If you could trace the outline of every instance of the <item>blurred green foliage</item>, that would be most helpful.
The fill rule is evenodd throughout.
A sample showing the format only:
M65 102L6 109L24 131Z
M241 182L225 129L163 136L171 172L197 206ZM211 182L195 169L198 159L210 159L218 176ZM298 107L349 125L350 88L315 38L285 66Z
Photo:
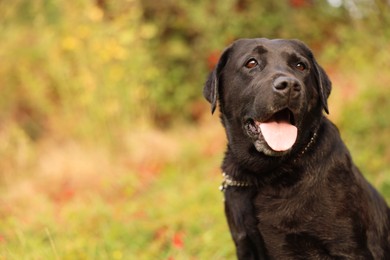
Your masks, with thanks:
M13 122L23 129L30 138L36 139L45 134L52 132L65 135L72 134L85 136L93 134L105 133L104 129L117 125L128 126L133 119L143 114L148 114L148 109L145 103L148 79L154 78L157 73L155 68L149 71L150 58L143 42L152 36L150 30L141 22L142 12L138 2L132 1L112 6L110 11L103 11L96 3L89 1L28 1L18 0L11 3L1 3L0 30L3 39L0 44L0 81L2 93L0 100L0 118L2 122ZM112 14L116 18L109 18ZM103 128L102 132L96 131Z
M370 181L372 183L379 188L382 194L390 199L390 144L389 140L390 134L390 124L388 111L390 111L390 90L387 84L384 86L377 85L374 79L370 88L363 91L357 99L351 102L346 106L342 117L339 122L339 126L342 130L343 136L352 153L355 162Z

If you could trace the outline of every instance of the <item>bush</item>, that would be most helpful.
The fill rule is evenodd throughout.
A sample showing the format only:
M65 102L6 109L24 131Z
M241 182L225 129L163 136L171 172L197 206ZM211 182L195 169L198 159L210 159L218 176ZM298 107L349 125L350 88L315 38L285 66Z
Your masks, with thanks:
M32 139L37 139L44 134L51 133L68 136L104 136L121 126L129 126L133 120L149 113L145 104L146 96L145 85L149 76L154 78L155 68L145 73L145 69L151 64L143 41L150 37L151 32L141 22L141 9L136 1L115 8L127 8L125 14L115 10L110 12L103 10L90 1L41 1L35 2L20 0L3 6L1 18L3 40L0 44L0 54L2 61L0 65L0 84L2 88L2 94L0 98L0 118L5 121L16 121Z

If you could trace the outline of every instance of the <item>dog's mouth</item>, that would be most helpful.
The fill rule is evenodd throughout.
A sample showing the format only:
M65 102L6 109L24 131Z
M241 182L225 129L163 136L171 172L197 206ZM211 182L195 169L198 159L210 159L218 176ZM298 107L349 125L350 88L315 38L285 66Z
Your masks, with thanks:
M298 130L296 126L296 120L293 113L287 108L279 111L273 114L267 119L263 121L258 121L252 118L247 119L245 122L245 127L248 134L255 142L256 149L263 152L266 150L268 150L263 147L266 143L267 147L265 148L269 148L274 152L279 153L283 153L291 149L295 143L297 138Z

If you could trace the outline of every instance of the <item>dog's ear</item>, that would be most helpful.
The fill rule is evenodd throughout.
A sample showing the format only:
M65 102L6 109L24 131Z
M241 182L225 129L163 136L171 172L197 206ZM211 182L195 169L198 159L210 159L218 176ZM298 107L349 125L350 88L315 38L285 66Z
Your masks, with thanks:
M208 78L204 86L203 93L204 97L211 103L211 113L213 114L216 108L219 96L220 80L220 76L228 60L230 53L231 47L227 47L229 48L225 49L220 58L216 66L213 71L209 74Z
M328 103L327 105L327 100L331 92L332 85L330 80L323 68L313 59L315 70L315 74L320 97L323 107L326 113L329 114Z

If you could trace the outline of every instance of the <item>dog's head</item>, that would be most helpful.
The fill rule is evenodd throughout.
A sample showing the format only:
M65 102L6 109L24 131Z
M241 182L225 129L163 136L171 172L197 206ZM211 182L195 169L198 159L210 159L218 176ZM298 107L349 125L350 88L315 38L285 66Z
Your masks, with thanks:
M328 114L327 100L331 90L331 83L323 69L318 65L309 48L302 42L295 40L242 39L235 42L224 51L216 67L207 80L203 92L205 97L211 104L211 110L214 111L219 103L223 123L226 129L230 146L239 146L239 150L255 148L257 152L267 156L282 156L300 148L310 139L310 133L318 125L324 109Z

